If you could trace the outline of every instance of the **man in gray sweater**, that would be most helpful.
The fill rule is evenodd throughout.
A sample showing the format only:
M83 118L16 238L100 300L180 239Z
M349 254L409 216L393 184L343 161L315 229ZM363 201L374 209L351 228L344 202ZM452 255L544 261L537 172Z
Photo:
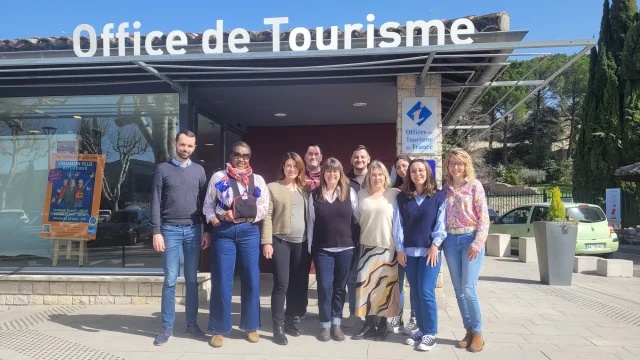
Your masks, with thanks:
M153 181L151 205L154 249L162 253L164 273L164 282L162 290L161 310L162 318L162 332L155 338L154 345L164 345L173 334L173 328L175 317L175 290L179 269L181 251L184 256L184 272L186 291L186 309L187 333L196 338L205 338L205 334L197 325L198 302L197 275L200 253L201 249L206 249L210 244L210 232L205 230L203 235L203 227L206 222L202 212L202 207L207 188L207 180L203 167L191 161L190 157L195 149L196 138L193 132L186 130L177 134L175 141L176 155L172 160L158 165Z

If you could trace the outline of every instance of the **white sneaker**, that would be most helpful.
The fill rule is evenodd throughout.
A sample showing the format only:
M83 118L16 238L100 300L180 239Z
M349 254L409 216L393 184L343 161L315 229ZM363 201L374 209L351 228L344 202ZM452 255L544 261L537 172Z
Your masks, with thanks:
M406 339L405 344L413 346L421 342L422 338L422 334L418 331L411 336L411 337Z
M436 340L434 336L430 335L423 335L422 340L418 346L418 350L423 351L428 351L433 349L436 345Z
M404 334L408 336L412 336L418 329L417 323L415 317L411 317L409 322L401 327L400 330Z
M390 320L387 327L389 332L394 333L396 334L400 332L400 320L401 320L400 316L398 316L390 319Z
M342 321L341 326L346 328L350 328L355 326L357 323L358 318L354 315L352 314L347 318Z

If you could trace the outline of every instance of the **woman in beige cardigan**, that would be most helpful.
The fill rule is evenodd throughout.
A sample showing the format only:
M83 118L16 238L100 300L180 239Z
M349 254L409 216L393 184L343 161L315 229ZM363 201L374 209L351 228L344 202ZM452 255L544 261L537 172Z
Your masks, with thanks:
M263 255L272 261L274 284L271 301L271 305L273 325L273 341L277 344L284 345L288 343L285 333L295 337L299 336L300 332L296 327L293 321L293 316L303 316L305 311L311 258L307 250L308 245L306 237L306 216L308 205L309 190L305 177L305 166L303 160L297 153L289 152L284 157L280 167L278 180L267 185L270 195L269 210L263 222L262 233ZM285 314L285 298L287 307Z

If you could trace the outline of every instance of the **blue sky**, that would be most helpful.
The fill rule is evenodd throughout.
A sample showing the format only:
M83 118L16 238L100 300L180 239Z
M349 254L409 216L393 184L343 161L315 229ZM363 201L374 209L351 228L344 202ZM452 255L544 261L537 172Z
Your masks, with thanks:
M338 25L342 29L346 23L366 23L365 17L369 13L376 15L376 27L387 21L396 21L402 24L409 20L448 19L470 15L478 15L502 11L508 12L512 18L511 30L531 30L526 40L553 40L597 37L602 9L602 0L540 0L534 1L512 0L468 0L446 1L404 0L400 1L380 0L329 0L279 1L275 0L211 1L142 1L130 0L90 1L68 0L64 1L40 0L23 1L15 0L5 0L3 6L3 15L0 25L0 39L11 39L38 36L72 35L75 27L83 23L88 23L97 29L110 22L141 21L143 34L157 29L166 33L172 30L182 30L186 32L199 32L215 27L216 20L221 19L225 21L225 32L239 26L249 30L262 30L268 27L262 23L265 17L289 16L289 28L300 26L309 27Z

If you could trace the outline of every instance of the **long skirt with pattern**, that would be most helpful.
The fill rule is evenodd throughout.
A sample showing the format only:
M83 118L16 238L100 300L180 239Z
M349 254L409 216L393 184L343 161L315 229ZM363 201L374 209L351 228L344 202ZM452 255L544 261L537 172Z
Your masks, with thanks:
M395 250L378 247L373 247L364 245L360 245L360 254L357 267L356 300L356 316L363 318L366 316L377 316L391 318L399 315L400 311L400 297L398 279L398 270L397 253Z

